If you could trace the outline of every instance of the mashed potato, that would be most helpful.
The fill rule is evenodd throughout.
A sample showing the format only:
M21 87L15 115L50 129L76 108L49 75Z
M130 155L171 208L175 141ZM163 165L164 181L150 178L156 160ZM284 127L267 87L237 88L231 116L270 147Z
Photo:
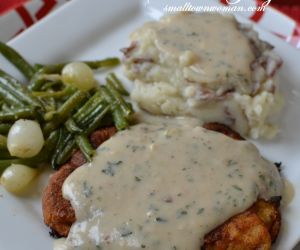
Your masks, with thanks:
M125 56L124 66L127 76L135 82L131 96L141 108L153 114L159 115L182 116L190 116L199 118L204 122L218 122L228 125L243 135L250 136L254 138L263 137L270 138L277 134L278 129L270 120L273 116L282 107L282 102L275 79L276 70L281 66L281 60L273 51L270 45L259 40L257 34L249 26L238 24L233 17L207 13L201 14L181 13L164 17L160 21L147 23L137 30L131 36L131 46L122 50Z

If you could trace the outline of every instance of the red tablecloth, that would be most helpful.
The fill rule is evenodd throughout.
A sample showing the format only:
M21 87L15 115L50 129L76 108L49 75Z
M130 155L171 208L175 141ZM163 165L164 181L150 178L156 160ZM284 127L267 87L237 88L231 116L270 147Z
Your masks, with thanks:
M0 0L0 15L3 14L8 11L12 9L16 8L21 5L28 1L29 0Z
M271 4L274 7L280 11L284 13L294 19L298 22L300 23L300 0L284 0L286 1L281 1L283 3L276 3L280 1L277 1ZM285 2L290 2L295 4L288 4Z
M45 16L51 11L55 8L58 8L69 0L0 0L0 16L4 16L1 20L1 25L5 25L5 27L12 27L12 29L5 29L6 33L4 37L2 33L1 40L3 41L7 41L27 28ZM271 5L280 11L284 13L292 18L300 24L300 0L271 0ZM283 35L279 33L275 30L270 30L285 39L296 47L300 48L300 25L296 26L295 31L287 35ZM23 25L16 25L16 18L11 15L12 11L10 10L15 10L15 12L20 19L17 18L17 23L22 19ZM268 0L255 0L259 3L264 2ZM227 0L219 0L222 2ZM261 13L258 13L261 18Z
M300 22L300 0L272 0L271 3L272 6L291 17L297 21ZM12 9L16 8L26 2L31 0L0 0L0 15ZM49 6L57 1L53 0L43 0L43 2L48 3Z

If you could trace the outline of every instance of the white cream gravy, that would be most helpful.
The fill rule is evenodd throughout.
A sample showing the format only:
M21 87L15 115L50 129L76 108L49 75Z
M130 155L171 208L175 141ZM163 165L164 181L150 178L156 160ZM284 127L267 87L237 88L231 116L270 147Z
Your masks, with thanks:
M262 158L254 145L245 141L236 141L221 134L209 131L200 127L151 125L140 124L118 133L99 147L96 155L92 162L79 168L66 179L63 188L64 196L70 200L76 213L77 220L71 228L68 238L56 242L54 249L59 250L81 249L90 250L146 249L157 250L198 250L202 244L205 234L232 216L245 210L253 204L259 196L266 199L282 194L282 183L281 178L274 164Z
M201 79L200 83L207 83L208 88L220 91L231 89L241 93L250 93L254 90L251 76L252 72L250 66L255 58L248 39L239 29L236 20L231 16L225 16L218 14L204 13L200 15L188 13L181 13L183 14L170 15L163 18L161 22L150 23L153 31L156 35L156 46L161 50L174 56L179 56L181 63L185 64L185 59L187 59L186 63L191 67L185 69L188 80L197 82Z

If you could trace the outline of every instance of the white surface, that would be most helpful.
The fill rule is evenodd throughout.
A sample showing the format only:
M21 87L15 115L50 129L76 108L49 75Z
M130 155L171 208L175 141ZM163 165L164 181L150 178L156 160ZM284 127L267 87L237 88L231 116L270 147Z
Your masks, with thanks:
M73 0L55 13L46 18L14 40L9 43L18 50L27 58L33 62L50 63L80 59L90 59L103 58L109 56L120 56L119 49L127 45L130 32L151 18L143 12L140 0L121 1L117 0L104 1L96 0ZM300 136L298 129L300 125L300 72L299 68L300 62L300 52L271 34L257 28L263 38L276 46L276 50L284 60L284 65L280 72L280 79L286 102L286 106L281 119L282 132L279 137L272 141L266 142L257 142L262 154L271 160L284 162L283 173L289 181L293 183L296 191L296 196L290 205L283 209L283 222L281 234L274 249L287 250L292 249L300 237L300 156L299 152ZM41 185L36 185L32 187L38 190L37 194L20 198L16 198L7 193L0 187L0 250L48 250L52 249L52 240L49 236L47 227L43 224L40 199ZM1 68L22 79L19 73L0 57ZM40 182L44 184L48 174L46 172Z

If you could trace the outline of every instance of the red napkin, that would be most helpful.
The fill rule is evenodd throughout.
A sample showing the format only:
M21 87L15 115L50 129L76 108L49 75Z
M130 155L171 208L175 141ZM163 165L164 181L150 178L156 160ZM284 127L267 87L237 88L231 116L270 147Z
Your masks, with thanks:
M0 15L5 14L3 13L10 11L8 10L14 9L22 5L23 4L29 0L0 0Z
M298 0L289 0L291 1L286 0L285 2L284 0L284 4L275 3L271 4L272 6L282 12L295 20L299 23L300 23L300 1ZM286 2L298 2L295 4L286 4ZM277 2L279 2L278 0Z

